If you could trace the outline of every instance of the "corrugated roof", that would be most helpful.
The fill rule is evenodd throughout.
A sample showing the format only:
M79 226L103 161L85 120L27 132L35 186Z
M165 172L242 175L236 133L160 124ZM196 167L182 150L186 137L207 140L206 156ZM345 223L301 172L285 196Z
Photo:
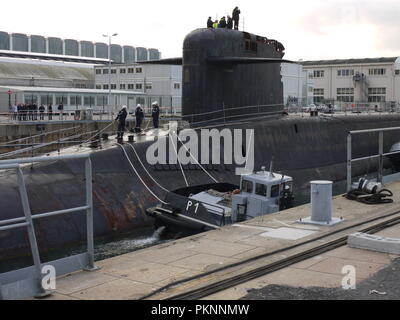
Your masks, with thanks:
M382 57L380 58L370 58L350 59L346 59L326 60L304 61L299 61L300 64L304 66L325 65L336 65L357 64L364 64L385 63L394 63L397 59L399 57Z
M26 63L22 64L20 63L0 62L0 77L5 78L21 78L19 77L25 78L46 79L77 80L90 81L94 82L94 69L88 68L75 67L65 66L55 66L30 63L32 64Z

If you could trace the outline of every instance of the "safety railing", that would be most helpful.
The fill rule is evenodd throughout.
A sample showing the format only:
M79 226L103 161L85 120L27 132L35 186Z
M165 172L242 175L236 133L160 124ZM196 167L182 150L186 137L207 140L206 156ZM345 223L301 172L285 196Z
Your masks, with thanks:
M400 127L390 127L388 128L382 128L361 130L349 131L347 138L347 191L350 191L352 187L352 164L356 162L373 159L378 159L377 178L378 183L383 181L383 159L384 157L400 153L400 150L391 152L384 153L384 132L400 130ZM361 134L370 133L374 133L378 133L379 146L378 147L378 154L352 159L352 136Z
M289 113L294 114L305 114L309 113L312 109L317 110L321 113L330 114L341 113L346 115L365 114L385 114L400 113L400 102L381 102L377 103L363 102L352 102L332 101L332 103L324 104L290 104L285 106L285 110Z
M44 296L52 293L45 290L42 285L42 268L49 265L53 266L58 276L83 269L83 270L92 271L97 269L94 262L93 211L92 186L92 166L89 154L77 154L52 157L40 157L6 160L0 161L0 170L5 169L9 169L16 170L18 189L20 195L24 216L5 220L0 220L0 232L20 228L27 228L29 243L34 265L26 268L15 270L0 274L0 299L19 299L34 296ZM32 215L21 165L28 163L36 163L61 160L76 159L81 159L85 159L85 176L86 204L82 206L78 207ZM62 215L69 213L81 212L86 211L87 233L87 250L85 253L74 255L54 261L43 263L41 261L33 222L38 219Z
M186 114L182 115L182 119L190 122L191 126L205 125L217 121L224 122L230 122L238 120L242 120L243 118L257 116L268 116L275 115L283 113L283 104L270 104L268 105L253 105L237 107L227 106L223 105L223 106L215 110L201 113L191 114Z

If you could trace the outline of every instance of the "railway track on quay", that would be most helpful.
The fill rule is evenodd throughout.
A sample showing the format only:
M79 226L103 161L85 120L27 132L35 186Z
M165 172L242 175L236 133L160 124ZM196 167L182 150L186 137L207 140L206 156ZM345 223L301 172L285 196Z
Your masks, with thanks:
M290 246L278 249L274 251L259 255L246 260L210 271L185 279L174 282L156 290L150 294L143 297L140 299L183 300L196 300L207 297L211 295L257 278L321 254L332 250L347 244L348 235L355 232L360 232L373 234L400 223L400 210L391 213L376 217L338 229L329 233L321 235L315 238ZM288 254L288 256L252 269L242 272L230 271L241 266L243 270L249 264L258 262L262 259L272 257L279 254ZM333 237L325 243L309 248L306 246ZM228 273L237 273L232 276L223 278L223 272ZM307 247L302 251L295 253L290 252L296 249L301 249L302 246ZM178 287L183 286L190 288L182 290ZM210 283L199 285L199 283L208 281ZM212 277L221 279L213 280L207 279Z

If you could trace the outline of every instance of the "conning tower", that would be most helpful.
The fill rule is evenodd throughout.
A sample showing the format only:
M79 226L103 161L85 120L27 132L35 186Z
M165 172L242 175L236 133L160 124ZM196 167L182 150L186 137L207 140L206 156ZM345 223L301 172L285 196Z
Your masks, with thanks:
M199 123L233 121L261 114L281 113L283 109L283 86L281 81L280 66L284 52L284 46L277 41L245 32L220 28L221 29L197 29L186 36L183 46L183 60L182 112L185 120L193 124Z

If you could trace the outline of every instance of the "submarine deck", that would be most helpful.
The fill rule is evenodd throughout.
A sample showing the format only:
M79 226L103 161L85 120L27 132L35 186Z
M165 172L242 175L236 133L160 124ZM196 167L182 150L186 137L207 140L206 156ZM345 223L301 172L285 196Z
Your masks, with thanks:
M392 182L385 186L394 192L393 203L369 206L337 196L333 198L333 217L344 217L342 222L331 227L300 224L296 220L310 216L310 204L290 209L279 213L257 218L211 231L104 260L96 263L101 269L94 272L77 272L58 278L55 293L46 299L139 299L146 295L154 294L147 299L170 299L191 290L205 287L225 279L234 278L257 269L309 251L317 247L393 218L399 216L400 182ZM344 245L281 268L262 276L215 293L203 295L204 299L240 299L246 295L249 289L263 287L270 284L289 285L296 287L309 287L314 286L330 288L341 287L343 277L342 268L346 265L354 265L357 271L357 283L368 278L392 262L398 256L389 254L349 248ZM376 233L388 237L400 238L400 225L398 224ZM159 291L163 286L192 277L192 280ZM370 289L379 289L378 285Z

